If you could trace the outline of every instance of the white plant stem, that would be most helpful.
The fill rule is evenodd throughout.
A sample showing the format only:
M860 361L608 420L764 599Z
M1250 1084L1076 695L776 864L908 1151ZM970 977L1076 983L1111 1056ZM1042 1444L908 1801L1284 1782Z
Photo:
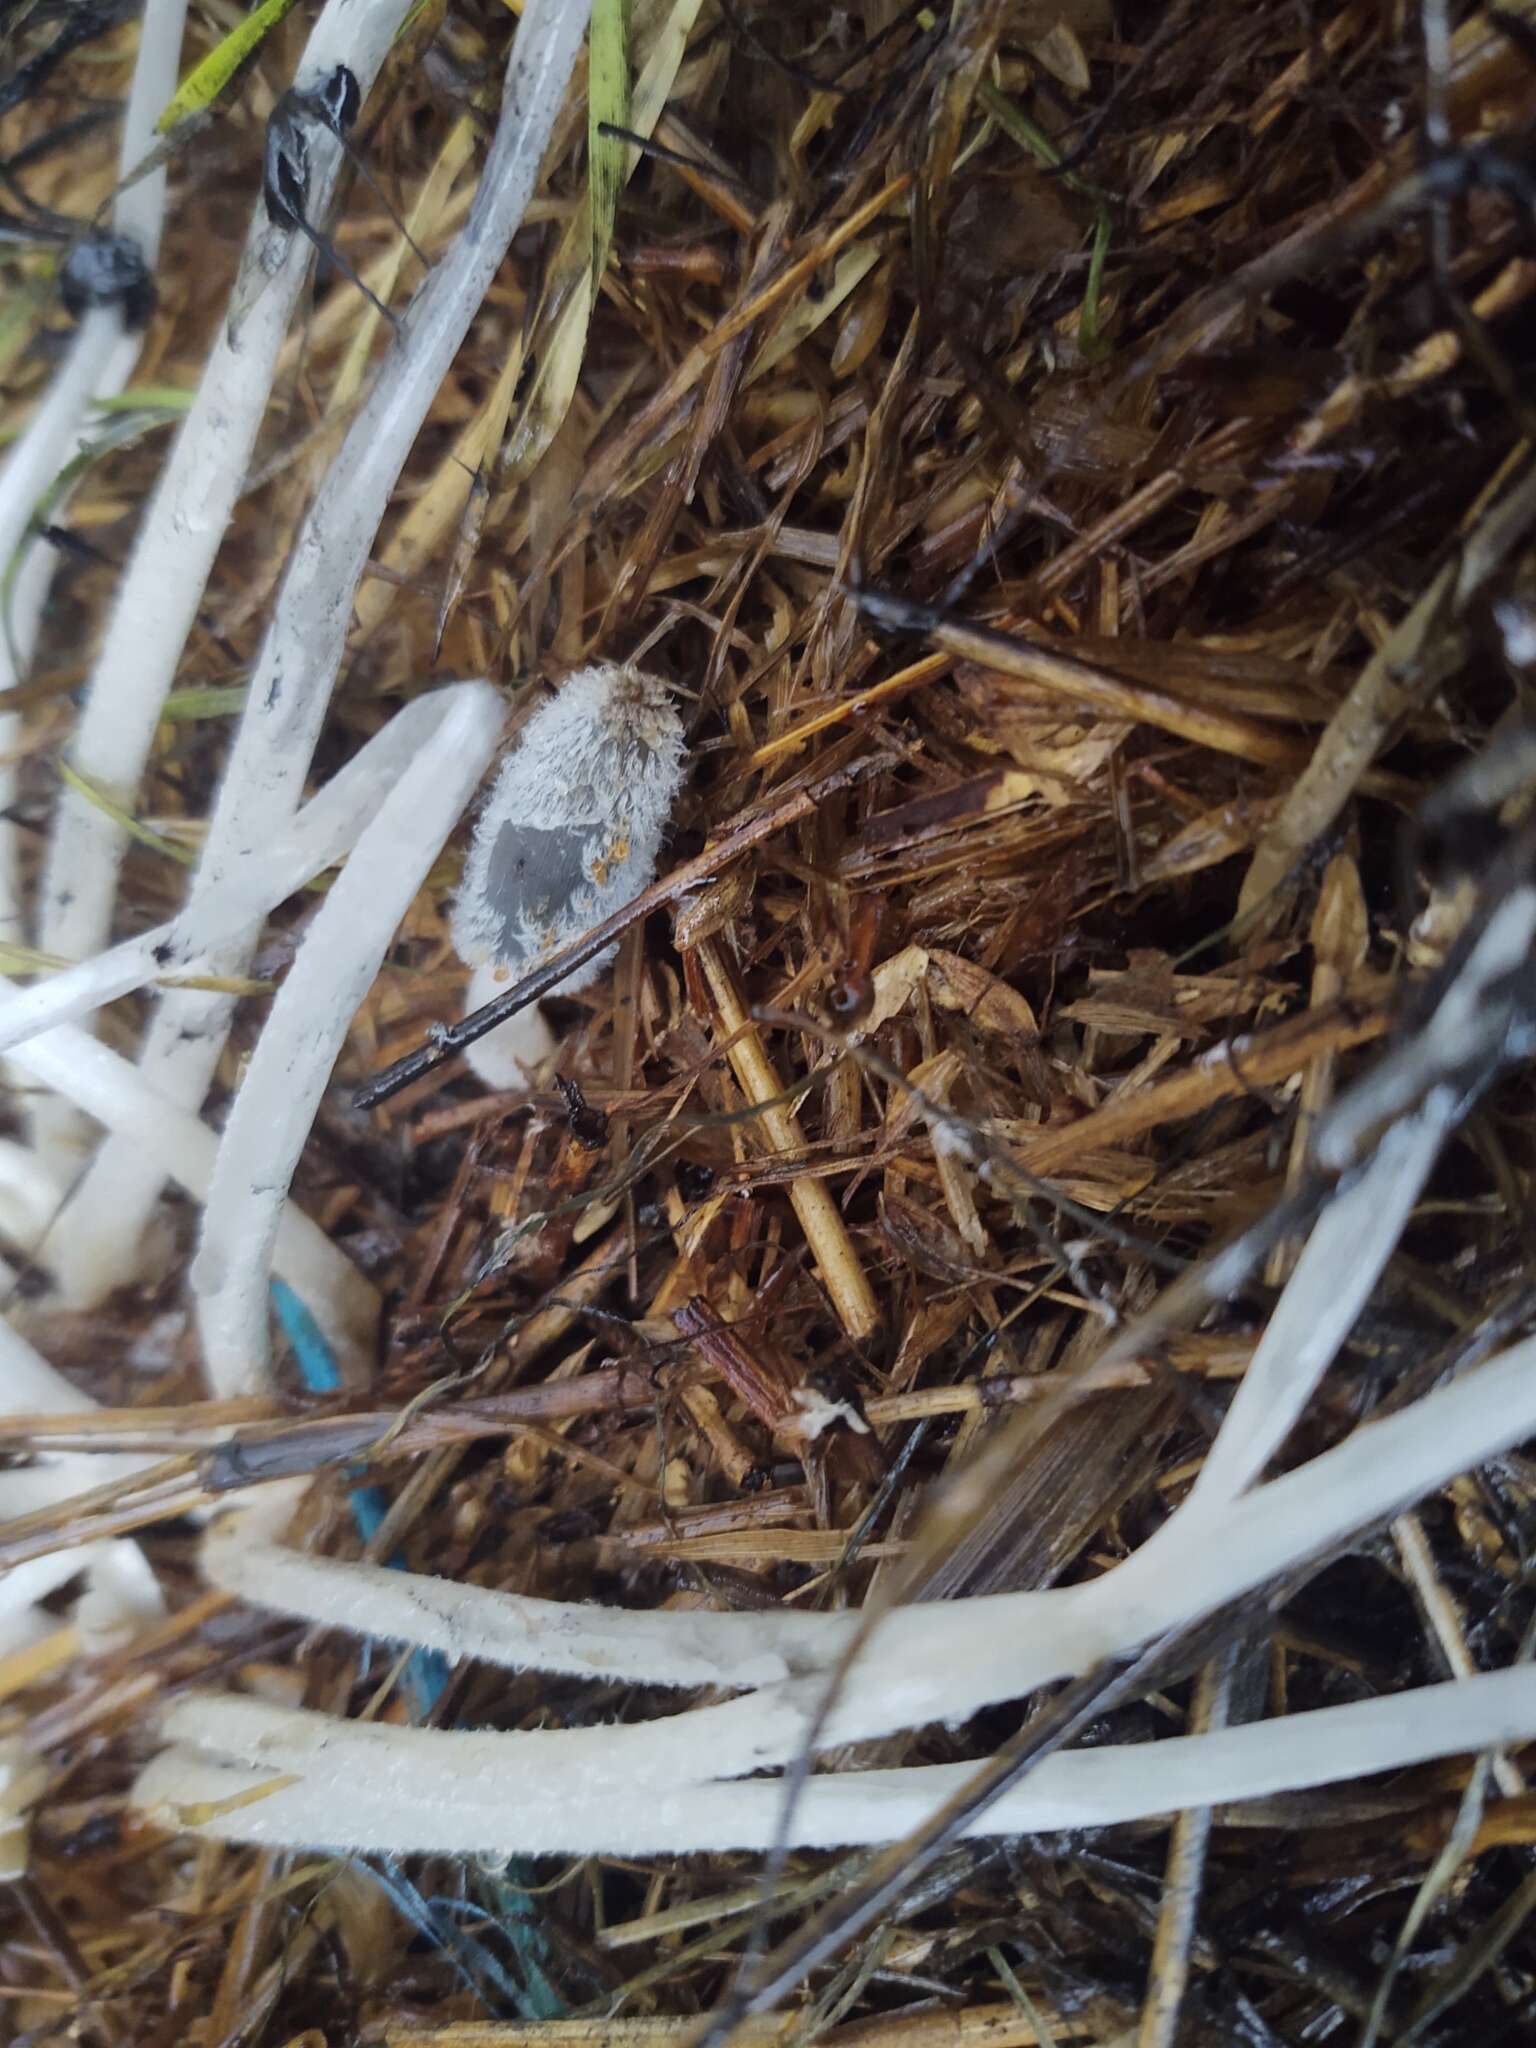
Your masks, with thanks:
M102 1457L64 1452L44 1457L31 1467L0 1474L0 1515L10 1518L65 1500L73 1494L141 1469L149 1460L129 1453ZM32 1412L73 1413L90 1411L96 1404L49 1364L9 1322L0 1316L0 1416ZM0 1576L0 1654L38 1634L41 1618L33 1613L33 1604L75 1575L86 1565L117 1554L118 1545L97 1544L30 1560ZM137 1546L124 1542L122 1550L136 1550Z
M0 571L13 560L39 499L90 438L88 416L93 401L121 393L139 359L142 336L125 330L119 308L91 308L82 319L63 364L0 473ZM141 161L153 139L154 123L175 85L187 0L146 0L119 150L120 175ZM50 548L35 544L24 558L9 595L8 632L0 632L0 692L16 687L31 657L56 558ZM19 715L0 711L0 938L18 942L25 937L16 860L15 828L4 815L16 798L15 757L22 733ZM133 236L151 273L157 258L164 211L166 174L162 169L116 195L113 214L114 230Z
M95 1404L49 1364L7 1320L0 1316L0 1415L46 1412L69 1413L89 1411Z
M486 1087L496 1091L525 1089L541 1064L555 1050L556 1039L537 1001L486 1033L465 1050L466 1063ZM463 1013L467 1016L494 1000L508 985L507 971L491 961L475 967L466 986Z
M97 1458L80 1452L48 1455L29 1467L0 1474L0 1514L7 1518L26 1514L144 1466L146 1459L128 1454ZM0 1416L31 1412L84 1413L96 1405L47 1362L11 1324L0 1317ZM0 1577L0 1621L9 1623L18 1611L80 1570L80 1552L64 1560L48 1556Z
M1081 1586L901 1608L878 1622L816 1738L824 1748L937 1721L960 1722L980 1710L1128 1654L1158 1636L1210 1615L1536 1431L1536 1337L1399 1413L1366 1425L1334 1449L1233 1503L1220 1514L1177 1515L1127 1562ZM819 1672L766 1687L745 1698L645 1723L617 1727L494 1734L367 1728L318 1716L262 1725L261 1753L246 1758L282 1769L308 1769L317 1744L338 1773L380 1770L379 1742L387 1743L400 1784L418 1797L459 1797L468 1772L534 1773L552 1796L581 1800L640 1781L687 1783L784 1765L799 1751L826 1687ZM247 1701L203 1701L177 1735L227 1748L232 1718L255 1711ZM314 1617L351 1627L351 1605L339 1599L335 1613ZM530 1631L528 1663L538 1664L540 1637ZM829 1627L829 1650L843 1640Z
M1366 1169L1328 1204L1314 1227L1249 1364L1184 1508L1185 1515L1221 1508L1253 1484L1284 1441L1366 1305L1429 1176L1446 1135L1445 1117L1431 1109L1404 1118L1387 1132Z
M153 1571L136 1542L127 1538L99 1540L56 1550L21 1562L0 1575L0 1654L62 1625L60 1615L38 1613L34 1604L83 1573L86 1577L87 1621L95 1632L112 1635L155 1607L159 1589ZM65 1510L75 1496L144 1468L151 1460L126 1454L105 1456L66 1454L6 1475L0 1486L0 1510L7 1518L45 1509Z
M457 1657L472 1656L500 1664L659 1685L757 1687L830 1665L855 1625L849 1617L613 1611L586 1604L545 1601L300 1554L275 1541L271 1522L257 1530L249 1511L211 1531L204 1545L204 1573L222 1589L322 1624L345 1626ZM1256 1477L1288 1431L1358 1315L1421 1188L1444 1136L1438 1121L1428 1116L1399 1124L1355 1183L1324 1212L1294 1272L1205 1463L1217 1480L1199 1480L1171 1527L1186 1532L1196 1518L1225 1509ZM887 1632L904 1626L899 1614L882 1625Z
M412 766L444 717L441 695L432 694L410 702L302 808L260 861L241 864L223 883L202 891L179 917L22 990L0 994L0 1053L59 1025L78 1021L100 1006L135 991L160 977L194 974L233 937L352 850L362 832Z
M1523 971L1536 941L1536 892L1528 886L1512 889L1492 907L1456 975L1421 1027L1390 1056L1380 1059L1331 1110L1317 1131L1313 1149L1317 1162L1326 1169L1343 1170L1356 1158L1375 1132L1386 1128L1424 1097L1428 1114L1438 1109L1443 1120L1454 1120L1463 1089L1457 1078L1469 1047L1489 1044L1484 1020L1497 1001L1500 978Z
M28 1146L9 1140L0 1140L0 1239L15 1244L34 1244L45 1230L60 1201L60 1189ZM15 1282L0 1261L0 1291L9 1297Z
M356 586L411 444L523 216L581 43L589 0L528 0L507 70L502 112L466 227L408 309L391 352L323 483L294 547L252 682L193 888L196 893L220 884L285 830L297 804L342 655ZM66 1229L93 1241L100 1292L131 1273L160 1178L130 1146L108 1141L66 1212ZM160 1001L140 1062L154 1087L185 1106L201 1102L226 1039L231 1003L221 997L176 992ZM255 928L223 957L226 973L244 968Z
M246 1509L222 1519L204 1537L200 1567L211 1585L242 1599L327 1626L342 1625L355 1632L434 1650L455 1661L470 1657L517 1669L534 1669L617 1682L683 1687L757 1688L825 1665L851 1638L857 1618L771 1610L751 1613L627 1610L503 1593L434 1577L308 1555L263 1536L257 1510Z
M92 674L71 743L72 765L131 809L163 706L246 473L276 372L278 357L314 255L306 238L273 230L258 199L230 306L241 315L223 322L192 405L156 487ZM56 807L42 891L38 944L61 958L84 959L107 943L125 839L119 827L79 794L65 788ZM409 8L410 0L330 0L314 26L295 78L300 88L312 86L345 60L366 95ZM311 207L323 215L343 156L335 139L319 127L309 139ZM153 140L152 121L171 91L168 86L125 165L138 163ZM158 171L121 194L120 210L165 179Z
M0 1655L23 1646L60 1627L60 1617L39 1609L36 1604L84 1572L89 1579L98 1566L112 1567L126 1562L130 1553L142 1560L138 1546L129 1539L111 1539L76 1546L29 1559L10 1568L0 1580ZM57 1497L60 1502L102 1480L102 1474L94 1479L77 1475ZM94 1621L99 1627L104 1619L99 1602ZM56 1505L52 1500L33 1502L33 1506Z
M320 1732L297 1784L240 1762L220 1762L196 1746L174 1747L151 1762L134 1787L134 1804L164 1820L220 1839L384 1853L638 1855L767 1849L783 1814L783 1787L776 1782L670 1783L648 1779L592 1800L575 1799L536 1772L509 1774L501 1767L466 1777L455 1800L440 1800L395 1774L390 1727L370 1723L376 1753L371 1770L355 1775L331 1755ZM964 1830L973 1837L1119 1824L1195 1807L1247 1802L1442 1757L1536 1738L1536 1672L1524 1667L1216 1732L1143 1744L1063 1751L1050 1755ZM960 1764L813 1776L803 1788L793 1814L791 1845L818 1848L880 1843L907 1834L965 1786L976 1767ZM252 1705L248 1727L209 1723L190 1699L171 1707L163 1728L174 1743L189 1729L194 1742L215 1750L226 1728L240 1755L260 1725L328 1719ZM233 1799L240 1805L187 1819L184 1809L205 1802L216 1808Z
M14 1068L65 1098L105 1127L138 1155L152 1160L156 1177L171 1178L197 1200L205 1199L212 1177L218 1138L197 1117L152 1090L136 1067L76 1027L64 1027L19 1047L9 1058ZM346 1369L361 1372L370 1361L379 1305L376 1291L311 1219L290 1203L283 1212L274 1253L274 1268L308 1306ZM72 1244L55 1226L36 1247L35 1256L47 1267Z
M45 1788L49 1776L46 1767L27 1750L23 1737L11 1735L0 1739L0 1881L12 1882L26 1874L29 1848L29 1829L26 1810Z
M351 1020L367 995L392 938L493 757L505 716L499 693L482 682L461 684L434 694L437 727L363 831L353 853L310 925L272 1009L227 1121L206 1199L201 1241L191 1274L202 1336L205 1375L216 1399L256 1391L267 1381L269 1272L288 1190Z

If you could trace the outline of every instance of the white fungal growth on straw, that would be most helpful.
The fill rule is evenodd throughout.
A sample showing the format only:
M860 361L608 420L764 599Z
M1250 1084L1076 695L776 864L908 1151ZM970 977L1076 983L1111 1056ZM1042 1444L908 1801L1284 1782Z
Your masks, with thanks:
M480 809L454 913L453 938L461 957L475 969L467 1006L473 1010L636 896L654 877L662 839L684 773L684 735L665 684L629 665L597 665L579 669L529 720ZM533 1005L469 1048L470 1065L492 1086L519 1086L548 1045L548 1032ZM578 968L551 993L573 993L595 981L613 957L612 947Z
M1275 1480L1262 1478L1362 1310L1434 1165L1470 1046L1488 1032L1489 990L1530 951L1536 902L1527 890L1498 906L1427 1027L1321 1124L1323 1166L1355 1174L1316 1225L1190 1497L1135 1554L1097 1579L1042 1591L904 1608L879 1618L823 1717L828 1682L859 1624L848 1614L631 1613L510 1595L308 1556L274 1539L290 1495L233 1516L205 1542L212 1584L308 1621L521 1669L739 1695L643 1723L498 1734L349 1722L233 1696L178 1699L165 1716L168 1748L138 1780L140 1807L220 1838L380 1851L638 1853L764 1847L777 1827L782 1789L745 1776L790 1763L811 1735L823 1750L973 1713L1122 1658L1265 1587L1536 1430L1536 1337ZM585 29L586 0L526 0L507 73L501 118L465 231L417 296L299 534L262 648L186 907L157 931L108 947L122 832L76 794L62 796L43 882L39 942L80 964L0 1002L0 1052L49 1096L37 1154L0 1157L5 1229L80 1303L133 1274L144 1224L166 1177L206 1205L193 1285L212 1390L248 1392L266 1370L270 1276L278 1272L313 1312L344 1369L363 1370L378 1312L377 1292L288 1200L292 1178L349 1027L407 910L496 749L503 705L485 683L463 683L414 702L307 804L302 798L366 563L411 444L525 213ZM683 728L663 682L625 664L580 669L531 717L483 802L452 923L476 1007L624 905L651 881L684 771ZM72 744L75 766L130 806L179 656L241 486L311 249L257 210L229 317L147 518ZM975 1833L1096 1825L1281 1791L1536 1736L1536 1671L1523 1669L1184 1740L1053 1755L970 1828ZM183 988L163 993L138 1068L86 1035L81 1020L116 997L192 970L238 976L271 908L318 871L345 858L276 997L220 1138L197 1115L226 1040L231 998ZM0 559L77 439L88 399L128 377L138 347L114 309L89 313L65 368L0 475ZM966 1784L970 1766L813 1776L795 1815L796 1843L876 1843L917 1825ZM0 1585L0 1645L39 1623L29 1603L87 1564L93 1577L78 1623L91 1641L111 1642L160 1596L133 1545L100 1544L30 1560ZM329 0L299 68L302 89L345 61L366 93L410 0ZM174 78L183 0L148 0L123 154L135 165ZM59 1452L9 1479L9 1512L46 1505L143 1461ZM0 1323L0 1408L87 1406L12 1328ZM519 1085L550 1040L533 1007L475 1046L470 1061L494 1085ZM25 1860L19 1817L40 1780L27 1756L0 1753L0 1876ZM78 1194L49 1216L82 1117L109 1133ZM154 254L163 175L122 195L116 220ZM49 569L38 551L13 595L14 645L28 654ZM960 1118L931 1117L934 1151L987 1173ZM320 126L311 134L310 203L323 208L340 151ZM0 822L0 929L18 909ZM806 1432L858 1417L816 1396ZM569 975L555 994L588 986L612 950ZM1206 1266L1207 1291L1242 1262L1228 1252Z

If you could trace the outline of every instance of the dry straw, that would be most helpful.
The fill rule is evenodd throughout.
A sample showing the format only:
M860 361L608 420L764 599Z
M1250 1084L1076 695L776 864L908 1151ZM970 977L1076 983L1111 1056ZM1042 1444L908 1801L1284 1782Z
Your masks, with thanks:
M793 1999L795 2039L1190 2044L1514 2038L1532 2019L1532 1328L1530 1240L1532 473L1526 143L1536 109L1534 10L1109 8L1098 0L824 10L691 0L485 8L352 0L256 10L252 61L138 183L156 113L219 31L152 0L137 24L88 7L0 21L7 195L27 233L4 250L0 792L3 1324L0 1501L0 2029L27 2039L358 2041L644 2048ZM153 257L159 305L142 331L100 306L70 335L55 277L106 207Z

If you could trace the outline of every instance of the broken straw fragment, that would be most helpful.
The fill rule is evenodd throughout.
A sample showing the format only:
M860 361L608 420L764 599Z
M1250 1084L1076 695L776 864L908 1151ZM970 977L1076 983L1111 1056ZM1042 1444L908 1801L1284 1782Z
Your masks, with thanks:
M600 664L579 669L530 719L481 807L454 914L453 937L461 957L473 968L467 1007L471 1011L629 901L653 879L666 824L682 781L685 763L683 730L665 684L629 665ZM538 1008L532 1005L468 1048L469 1063L490 1087L517 1087L553 1044ZM552 993L570 993L590 985L613 957L611 947L573 972Z

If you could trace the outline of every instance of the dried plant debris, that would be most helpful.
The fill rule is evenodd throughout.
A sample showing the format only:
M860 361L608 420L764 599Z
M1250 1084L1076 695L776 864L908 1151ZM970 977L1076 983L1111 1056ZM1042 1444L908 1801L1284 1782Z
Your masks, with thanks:
M1015 0L827 8L706 0L452 0L272 0L248 12L0 0L0 2038L25 2042L668 2048L724 2038L937 2048L1521 2042L1536 2028L1533 1113L1536 1042L1536 260L1531 246L1536 4Z

